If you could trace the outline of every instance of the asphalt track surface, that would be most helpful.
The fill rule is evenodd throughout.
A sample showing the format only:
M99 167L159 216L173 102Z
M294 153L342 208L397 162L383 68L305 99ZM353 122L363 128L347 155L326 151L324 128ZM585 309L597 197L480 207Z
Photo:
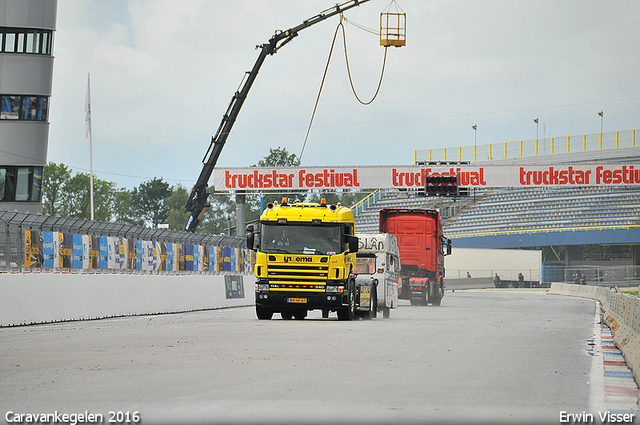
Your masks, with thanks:
M559 423L560 412L583 413L607 408L601 391L602 379L591 349L598 318L595 301L546 294L542 291L448 291L440 307L402 305L391 313L391 318L346 322L321 318L320 312L311 312L305 320L282 320L277 313L271 321L257 321L253 308L246 307L166 315L130 317L0 329L0 423L13 423L14 414L86 413L103 415L102 424L119 412L122 418L137 412L143 424L170 423L402 424L411 423Z

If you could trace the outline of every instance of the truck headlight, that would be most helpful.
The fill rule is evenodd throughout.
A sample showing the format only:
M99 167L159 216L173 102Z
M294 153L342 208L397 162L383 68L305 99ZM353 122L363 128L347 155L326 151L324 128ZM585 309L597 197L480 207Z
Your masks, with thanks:
M268 292L269 290L269 284L256 284L256 290L260 292Z
M328 293L343 293L344 291L344 286L333 286L327 285L325 290L327 294Z

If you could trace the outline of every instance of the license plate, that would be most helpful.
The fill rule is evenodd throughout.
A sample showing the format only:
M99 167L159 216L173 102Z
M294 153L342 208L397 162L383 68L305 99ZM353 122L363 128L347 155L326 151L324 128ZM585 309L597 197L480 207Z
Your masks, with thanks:
M307 299L305 298L289 298L287 299L288 303L307 303Z

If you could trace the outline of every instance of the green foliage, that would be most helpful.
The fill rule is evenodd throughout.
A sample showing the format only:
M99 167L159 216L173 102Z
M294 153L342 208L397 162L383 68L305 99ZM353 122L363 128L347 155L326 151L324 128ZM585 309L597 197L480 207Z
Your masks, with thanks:
M169 210L167 216L167 223L170 229L178 231L184 231L191 213L185 211L185 206L189 197L189 193L185 187L178 183L173 189L172 193L167 199L167 205Z
M275 167L296 166L300 166L301 160L294 154L290 154L286 148L281 148L279 147L275 149L270 149L269 155L268 155L263 159L258 162L258 167Z
M156 228L158 224L167 223L172 230L183 231L190 216L184 209L189 195L189 190L180 184L172 188L168 183L157 177L144 182L130 190L116 188L115 183L94 178L94 219L102 221L112 221ZM79 173L72 175L72 171L65 165L51 162L44 168L43 187L44 213L90 219L89 174ZM339 192L295 191L252 193L246 193L245 213L246 221L250 222L259 218L261 196L265 205L270 202L279 201L286 196L290 202L299 201L319 202L322 197L326 198L329 204L340 203L348 207L352 206L367 194L355 191L344 190ZM213 234L226 234L229 226L235 226L236 206L234 194L224 193L213 193L209 199L211 206L206 209L197 230L199 232ZM268 156L258 162L258 167L273 167L300 166L300 160L297 155L289 153L285 148L270 149Z
M157 224L166 223L169 211L167 200L171 194L171 190L169 184L158 178L153 179L142 183L132 191L132 199L134 208L137 212L137 216L148 226L152 228L157 228Z
M135 207L131 191L124 189L118 189L114 195L114 221L121 223L125 223L138 226L143 226L144 224L143 220L138 217L136 208Z
M246 205L246 218L247 222L258 219L260 214L260 196L264 198L263 202L265 206L269 203L277 202L281 202L282 198L287 198L289 202L302 201L306 198L306 191L301 194L299 192L287 191L269 191L263 194L247 194ZM271 148L268 155L258 162L257 166L262 167L277 167L300 166L301 160L294 154L290 154L286 148L279 147L275 149Z
M115 183L93 178L94 219L101 221L114 221L136 225L157 227L157 224L166 222L170 211L168 200L173 191L169 184L160 178L156 178L142 183L131 191L124 189L117 189ZM91 218L90 185L90 175L86 173L78 173L74 175L67 166L51 162L44 168L43 185L43 212L47 214L89 219Z
M71 177L71 170L63 164L58 165L50 161L45 167L44 170L42 185L43 199L43 213L51 215L57 215L60 213L62 200L61 199L64 185Z
M78 173L64 182L60 196L61 204L59 210L60 215L68 217L91 219L90 175L86 173ZM110 221L113 216L113 204L115 187L115 183L102 180L94 177L93 182L94 219L101 221Z

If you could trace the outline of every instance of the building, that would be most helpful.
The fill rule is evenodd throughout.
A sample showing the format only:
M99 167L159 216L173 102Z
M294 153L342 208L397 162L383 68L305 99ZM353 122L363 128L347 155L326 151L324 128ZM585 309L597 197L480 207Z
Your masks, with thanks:
M46 164L49 128L49 108L52 89L53 67L53 41L56 23L57 0L0 0L0 210L42 212L42 187L43 169Z

